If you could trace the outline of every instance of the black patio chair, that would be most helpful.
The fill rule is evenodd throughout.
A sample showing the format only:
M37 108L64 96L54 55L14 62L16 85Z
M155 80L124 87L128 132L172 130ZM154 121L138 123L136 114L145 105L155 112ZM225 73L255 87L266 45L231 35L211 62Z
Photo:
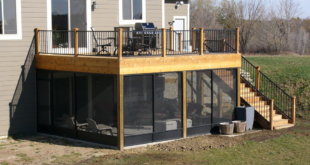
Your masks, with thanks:
M97 37L94 31L94 29L92 26L91 28L93 35L93 37L95 41L96 46L95 47L93 50L93 52L97 52L97 55L110 55L111 57L111 53L105 49L108 47L111 47L112 46L112 42L114 41L108 42L110 43L100 45L98 41ZM100 49L99 53L97 47L101 47L101 51ZM108 54L100 54L100 52L104 52L102 53L106 52ZM104 40L103 38L102 40Z

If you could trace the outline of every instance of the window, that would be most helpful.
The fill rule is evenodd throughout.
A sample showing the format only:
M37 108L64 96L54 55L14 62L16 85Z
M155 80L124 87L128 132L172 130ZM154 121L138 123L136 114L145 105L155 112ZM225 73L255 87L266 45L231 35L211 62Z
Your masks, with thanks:
M120 9L120 24L133 24L137 22L145 22L145 0L119 0L120 6L119 11Z
M20 22L20 0L0 0L0 39L21 39Z

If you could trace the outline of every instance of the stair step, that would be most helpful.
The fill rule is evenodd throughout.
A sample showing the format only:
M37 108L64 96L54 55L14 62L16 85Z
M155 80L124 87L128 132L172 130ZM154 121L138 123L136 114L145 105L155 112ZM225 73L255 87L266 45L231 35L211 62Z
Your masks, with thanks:
M252 92L249 92L245 93L241 92L241 97L246 98L250 98L256 96L256 93Z
M246 86L246 84L244 83L240 83L240 87L243 88L247 87Z
M254 106L255 110L260 111L269 111L270 110L270 106L268 105L261 105L257 106Z
M249 101L248 102L250 105L255 107L256 106L263 106L268 105L266 101L251 101L253 102Z
M279 119L277 120L273 120L273 126L283 125L284 124L288 124L288 119Z
M248 103L252 103L258 101L260 101L260 98L262 97L258 96L253 96L251 97L244 97L242 98L248 102Z
M242 92L240 93L244 93L251 92L251 88L247 87L243 88L242 87L240 91Z
M273 120L281 120L282 119L282 115L278 114L273 114ZM266 121L269 121L270 115L271 114L268 113L264 114L260 114L266 119L268 120Z
M294 127L294 124L284 124L275 126L274 127L275 130L283 129L287 128Z

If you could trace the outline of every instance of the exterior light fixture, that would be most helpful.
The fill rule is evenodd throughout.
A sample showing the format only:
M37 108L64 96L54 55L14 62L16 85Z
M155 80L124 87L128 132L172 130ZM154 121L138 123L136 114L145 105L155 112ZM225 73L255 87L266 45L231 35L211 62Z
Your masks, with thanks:
M175 9L179 8L177 7L184 4L184 2L182 1L176 1Z
M93 1L92 6L92 10L93 12L96 8L97 10L98 5L97 5L96 1Z
M167 23L171 26L173 25L175 21L173 20Z

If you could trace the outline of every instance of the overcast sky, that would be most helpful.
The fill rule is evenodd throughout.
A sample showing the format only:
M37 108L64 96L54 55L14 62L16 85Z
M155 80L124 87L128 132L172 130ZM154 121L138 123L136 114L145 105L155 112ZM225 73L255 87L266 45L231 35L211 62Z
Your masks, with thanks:
M306 17L310 18L310 0L296 0L296 3L297 1L300 5L302 9L301 13L302 12L303 13L299 16L302 18L308 18Z

